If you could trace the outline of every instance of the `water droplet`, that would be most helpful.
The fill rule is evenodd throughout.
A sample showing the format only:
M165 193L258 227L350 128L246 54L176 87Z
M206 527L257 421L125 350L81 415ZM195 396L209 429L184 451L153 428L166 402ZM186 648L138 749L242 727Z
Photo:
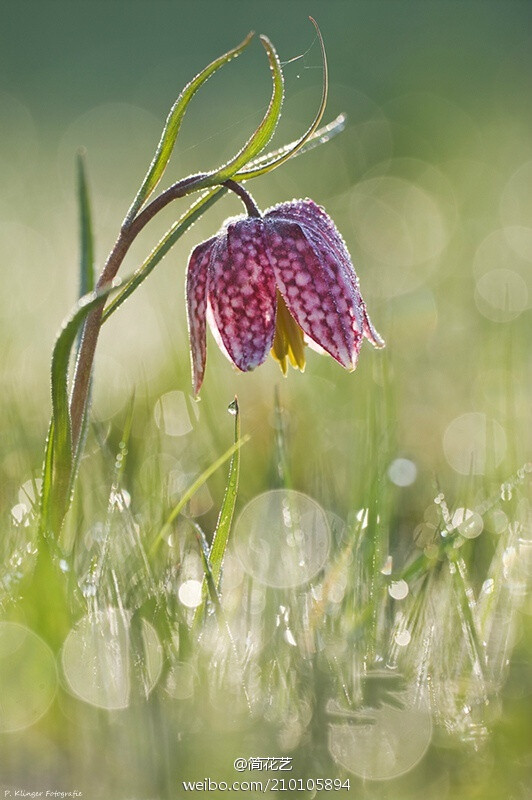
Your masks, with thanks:
M494 579L490 578L486 580L485 580L482 586L482 594L492 594L494 590L495 586L495 584Z
M61 571L65 573L69 571L70 568L68 562L64 559L60 559L59 562L59 566L61 570Z
M229 404L228 409L229 414L236 416L238 412L238 403L236 398Z
M381 573L384 575L391 575L393 567L393 557L390 555L388 555L382 568L381 569Z
M513 488L510 483L502 483L500 492L501 496L501 500L506 502L512 500L512 492Z
M397 644L402 647L406 646L410 643L411 639L411 633L407 630L403 630L395 633L394 639Z
M297 646L297 645L296 641L292 632L289 628L287 628L284 633L284 638L286 642L292 646Z
M414 483L417 476L417 468L414 462L408 459L402 458L396 458L390 465L388 469L388 475L391 482L400 487L405 487Z
M482 533L484 525L482 517L477 513L466 509L465 518L458 525L458 531L463 538L472 539L477 537Z
M396 600L402 600L408 595L409 591L409 587L407 582L403 580L397 581L392 581L388 588L388 592L391 597Z

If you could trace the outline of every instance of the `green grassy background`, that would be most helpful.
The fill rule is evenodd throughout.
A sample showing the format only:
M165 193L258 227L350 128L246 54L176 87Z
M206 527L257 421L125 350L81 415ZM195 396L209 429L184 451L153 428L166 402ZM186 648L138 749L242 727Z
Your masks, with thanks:
M349 115L346 130L332 141L248 186L261 207L306 195L323 205L334 218L351 251L371 318L388 343L383 353L364 345L356 373L346 374L331 360L310 352L306 372L283 378L271 360L251 375L237 374L209 339L206 380L199 405L175 413L190 433L167 437L153 421L158 398L169 392L191 393L183 284L188 254L192 246L214 234L225 217L242 211L236 198L226 197L184 237L139 291L105 326L96 363L93 427L81 476L82 494L70 530L83 537L104 512L113 475L114 454L134 389L135 411L124 485L132 494L132 509L157 525L176 494L231 443L231 421L224 410L237 392L244 430L253 440L243 448L239 508L258 493L279 485L274 386L279 390L291 484L343 519L367 503L368 484L377 475L394 555L400 565L412 547L412 533L440 488L451 507L482 501L529 457L530 281L532 259L531 6L525 2L206 2L192 2L4 2L0 38L0 383L0 510L5 530L4 557L9 559L11 512L21 485L38 477L49 411L49 357L58 325L76 298L78 253L75 160L78 147L86 147L98 265L102 264L151 157L169 107L184 84L209 61L240 41L250 29L267 34L277 47L286 76L286 104L274 144L284 144L306 128L320 99L321 73L319 49L308 15L316 17L325 39L330 69L330 98L325 122L343 110ZM530 731L526 719L531 681L526 670L516 674L488 752L468 756L447 744L417 768L411 783L388 789L358 787L354 796L417 797L431 784L437 797L525 797ZM257 43L215 76L191 103L165 182L217 165L237 151L259 121L269 99L270 79L263 50ZM77 712L65 708L47 716L27 742L8 737L0 759L7 786L39 781L39 761L25 774L27 754L42 754L42 771L62 781L75 748L67 743ZM184 207L180 200L141 235L122 268L131 273ZM198 518L208 533L213 529L224 486L223 470L209 482ZM418 467L415 484L399 490L386 476L391 460L408 457ZM484 533L467 556L476 588L494 546ZM222 763L225 751L214 735L211 744L190 745L189 763L205 752ZM79 752L93 752L87 742L103 722L81 715ZM121 749L136 754L158 729L137 724L139 743L128 739ZM520 616L519 659L526 661L530 638L530 615ZM111 759L103 771L117 782L109 795L122 796L119 770ZM478 474L468 479L467 453L474 446ZM178 483L171 493L165 479L170 472ZM464 429L452 423L467 413ZM122 745L114 738L114 758Z

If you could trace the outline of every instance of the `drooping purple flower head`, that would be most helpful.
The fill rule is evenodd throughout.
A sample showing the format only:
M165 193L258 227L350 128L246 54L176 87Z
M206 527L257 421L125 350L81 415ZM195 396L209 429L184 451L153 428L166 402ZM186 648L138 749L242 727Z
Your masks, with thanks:
M189 260L186 289L194 389L197 394L203 381L206 357L206 321L208 317L214 335L224 353L241 371L248 371L263 363L270 350L285 373L288 362L303 370L305 363L304 345L306 340L325 350L344 367L350 370L355 368L364 335L376 347L384 347L384 342L371 323L360 293L358 279L344 241L329 216L310 199L280 203L261 216L238 217L227 221L217 235L194 248Z

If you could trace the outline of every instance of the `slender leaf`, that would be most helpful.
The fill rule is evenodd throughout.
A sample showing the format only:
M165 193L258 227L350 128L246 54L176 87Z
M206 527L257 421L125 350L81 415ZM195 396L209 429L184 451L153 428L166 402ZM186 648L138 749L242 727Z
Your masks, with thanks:
M169 113L161 138L150 166L141 186L126 216L126 223L131 221L156 187L162 176L170 158L180 127L190 101L199 88L222 66L239 55L249 44L254 34L250 32L246 38L240 44L211 63L194 78L182 91Z
M243 148L226 164L209 176L215 183L222 182L233 177L236 173L263 150L272 137L279 119L283 100L284 88L284 80L279 58L270 40L265 36L261 36L261 41L265 48L268 56L272 73L273 89L269 105L263 120Z
M200 549L204 571L203 592L202 596L204 597L207 589L218 615L221 610L221 601L212 569L210 558L210 550L208 542L202 528L195 522L192 523ZM198 625L201 619L204 603L203 601L196 609L194 617L194 625Z
M207 468L189 487L169 515L152 544L149 552L150 556L154 555L163 539L170 529L173 522L181 512L192 497L204 484L209 478L215 472L244 444L251 438L247 435L238 440Z
M219 186L202 195L177 222L172 225L144 262L135 272L131 278L125 282L122 289L104 311L102 323L106 321L117 308L129 297L151 272L188 228L228 190L224 187Z
M316 131L322 118L326 106L328 91L328 70L326 54L324 43L318 25L312 17L308 17L311 21L316 29L320 45L323 64L323 85L321 101L316 115L313 121L307 130L300 139L295 142L292 147L276 157L270 162L252 169L246 169L233 174L233 179L240 181L244 181L271 171L287 161L292 157L306 144Z
M121 285L121 280L115 280L112 284L90 293L79 300L70 316L66 319L56 340L52 356L51 379L52 407L52 419L47 440L43 470L43 488L41 502L43 533L60 526L67 509L73 462L71 427L68 392L68 375L71 352L79 331L88 314L103 301L110 293Z
M240 463L240 449L236 449L230 461L228 480L209 554L209 558L214 582L218 589L221 571L231 529L237 497ZM229 409L235 414L234 438L235 444L240 440L240 422L238 402L236 397Z
M255 159L249 163L246 170L238 173L234 177L235 181L248 180L263 174L262 167L268 167L267 172L276 167L278 158L288 153L291 153L290 158L304 154L329 141L344 130L347 118L345 113L341 113L336 118L326 125L318 129L311 134L304 143L297 147L295 146L300 142L300 138L291 142L274 151L271 151Z
M42 481L40 501L40 520L39 533L44 534L47 529L47 522L50 515L50 507L53 488L53 454L54 432L54 423L53 416L50 422L45 445L45 450L42 471Z

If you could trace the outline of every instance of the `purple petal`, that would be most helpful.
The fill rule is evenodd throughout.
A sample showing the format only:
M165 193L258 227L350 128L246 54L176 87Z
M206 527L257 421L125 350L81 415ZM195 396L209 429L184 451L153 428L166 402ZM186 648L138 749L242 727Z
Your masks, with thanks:
M208 265L216 238L216 236L199 245L192 251L189 261L186 280L187 313L192 363L194 393L198 394L203 381L206 358L206 320Z
M275 329L276 288L274 275L265 249L263 220L249 218L229 225L225 233L220 234L209 265L209 302L217 331L232 362L242 371L251 370L265 360L272 345Z
M306 334L346 368L353 369L356 363L362 336L356 326L357 299L354 293L352 283L345 278L336 258L330 252L326 259L315 245L312 239L299 224L269 217L265 219L268 236L268 251L279 289L291 314Z
M309 199L284 203L274 207L265 215L266 219L270 218L283 219L296 222L301 226L307 237L322 259L334 264L346 285L351 286L353 297L353 320L356 330L366 336L375 347L384 347L384 342L372 324L367 313L365 305L360 294L359 283L351 258L344 240L334 223L324 209Z

